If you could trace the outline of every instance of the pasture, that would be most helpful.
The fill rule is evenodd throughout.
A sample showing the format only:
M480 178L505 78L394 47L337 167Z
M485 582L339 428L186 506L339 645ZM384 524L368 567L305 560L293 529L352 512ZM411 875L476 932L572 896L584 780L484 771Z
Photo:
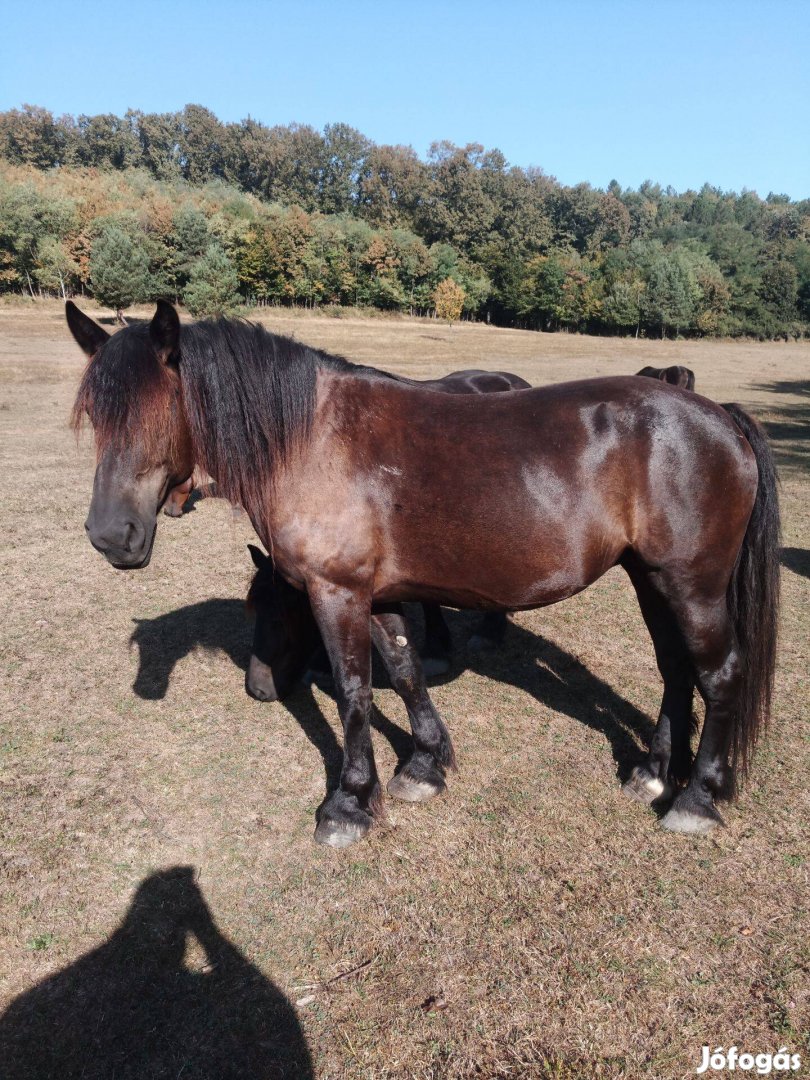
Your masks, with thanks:
M268 310L262 317L268 328L360 361L424 379L469 366L513 371L535 384L682 363L695 370L698 391L720 401L736 400L766 423L781 471L784 536L782 631L773 722L739 802L723 810L728 827L702 839L662 832L655 814L619 791L651 733L662 693L652 648L629 582L620 569L562 605L514 616L500 651L472 655L464 646L476 616L450 612L456 650L453 671L431 688L453 738L460 765L444 798L416 807L388 801L389 825L343 853L312 843L313 814L340 771L340 730L331 695L302 685L282 705L251 701L242 689L252 632L244 611L253 529L221 500L202 500L179 521L161 517L151 566L139 572L118 573L90 548L83 531L95 464L89 435L77 445L66 424L83 361L57 304L0 307L0 448L3 624L0 723L0 1075L5 1077L419 1078L676 1078L694 1074L705 1044L774 1053L784 1046L810 1063L810 756L808 634L810 623L810 345L670 342L549 335L426 321L315 317ZM383 784L409 746L406 711L377 671L373 739Z

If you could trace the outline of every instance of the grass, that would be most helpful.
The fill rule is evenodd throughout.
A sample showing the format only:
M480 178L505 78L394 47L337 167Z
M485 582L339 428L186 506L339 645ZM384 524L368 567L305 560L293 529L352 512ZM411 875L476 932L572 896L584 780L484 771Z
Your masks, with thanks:
M250 573L250 526L212 499L180 520L161 520L152 565L141 573L118 574L90 549L82 532L94 471L90 442L76 445L65 424L82 363L56 305L0 308L0 450L3 480L1 586L5 600L0 662L0 1011L0 1056L11 1054L3 1077L201 1076L359 1078L676 1078L693 1074L705 1043L773 1053L786 1044L810 1062L808 627L810 623L807 345L637 341L523 333L480 326L266 314L267 326L353 358L423 378L474 365L511 370L536 383L680 362L695 369L699 390L719 400L737 400L768 422L781 470L786 549L780 659L773 727L739 803L726 811L728 828L705 840L664 834L654 814L621 797L618 775L638 754L657 712L662 688L632 590L619 570L562 606L516 616L500 652L475 658L464 651L471 619L452 615L458 657L452 676L431 691L453 734L460 765L446 798L422 807L389 804L390 825L343 854L312 844L313 815L338 762L340 733L333 699L303 686L284 706L252 702L242 690L251 632L241 607ZM404 708L381 680L374 738L381 777L392 775L407 726Z

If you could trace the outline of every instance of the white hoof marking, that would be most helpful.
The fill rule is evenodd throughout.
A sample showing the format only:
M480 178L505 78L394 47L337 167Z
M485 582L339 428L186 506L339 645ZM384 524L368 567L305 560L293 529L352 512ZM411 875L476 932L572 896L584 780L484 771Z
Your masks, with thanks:
M647 775L644 771L637 767L633 771L631 777L623 787L624 793L640 802L647 804L671 797L672 791L670 785L663 782L660 778Z
M418 781L405 777L400 774L392 778L387 787L388 792L391 796L403 801L415 803L425 802L439 794L444 789L425 781Z
M662 827L670 831L687 834L705 834L710 832L717 826L718 822L709 817L675 809L671 809L664 817L661 822Z

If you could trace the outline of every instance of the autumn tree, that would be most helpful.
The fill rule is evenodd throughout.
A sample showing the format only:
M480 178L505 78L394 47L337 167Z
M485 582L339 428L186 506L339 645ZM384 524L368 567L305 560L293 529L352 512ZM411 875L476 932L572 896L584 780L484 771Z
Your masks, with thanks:
M464 289L451 278L446 278L437 285L434 294L434 304L436 315L439 319L446 320L450 326L460 318L463 309L465 297Z

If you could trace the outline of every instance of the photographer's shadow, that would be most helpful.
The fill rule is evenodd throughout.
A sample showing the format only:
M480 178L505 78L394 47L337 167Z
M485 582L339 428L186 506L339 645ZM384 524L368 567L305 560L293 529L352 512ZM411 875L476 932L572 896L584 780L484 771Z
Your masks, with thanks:
M192 1080L250 1080L273 1076L283 1080L311 1080L314 1076L309 1051L295 1011L285 996L220 933L189 867L177 867L151 875L141 884L124 919L106 943L17 998L0 1018L0 1058L3 1080L146 1080L167 1080L185 1076ZM188 966L183 961L190 938L197 943L195 962Z

